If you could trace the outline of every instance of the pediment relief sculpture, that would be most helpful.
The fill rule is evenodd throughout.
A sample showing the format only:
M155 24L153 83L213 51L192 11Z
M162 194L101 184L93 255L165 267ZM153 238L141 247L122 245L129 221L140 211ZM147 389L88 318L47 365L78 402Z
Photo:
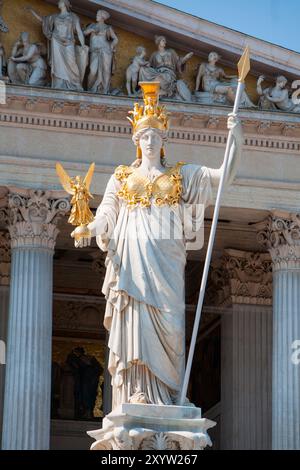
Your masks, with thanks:
M219 54L213 51L209 54L207 62L204 62L199 65L196 81L195 96L197 101L207 104L212 104L217 103L227 105L231 105L234 103L238 82L238 75L227 75L223 69L216 64L220 58ZM252 102L246 92L244 91L241 103L241 107L251 108L256 107Z
M12 82L18 84L26 84L34 86L44 86L47 82L47 64L44 57L46 50L45 45L38 43L31 43L29 39L29 34L26 32L22 32L20 36L13 46L11 57L8 61L8 75L11 81Z
M21 32L18 39L14 38L14 44L10 58L6 61L4 48L0 41L0 73L5 80L6 69L12 84L36 86L50 86L56 89L102 94L135 96L142 97L138 83L142 81L158 81L160 85L160 98L204 105L229 106L234 102L238 81L234 73L225 71L219 64L221 58L218 51L210 52L207 59L197 61L193 52L182 53L169 47L168 38L162 35L153 36L153 40L144 39L145 43L140 42L126 31L126 26L123 31L110 25L110 13L101 9L96 12L96 21L88 23L87 18L81 17L74 13L70 0L58 0L57 11L51 14L42 1L38 12L29 6L25 8L41 25L41 40L30 41L28 32ZM274 85L263 86L264 76L259 77L255 87L254 76L243 93L241 108L257 108L261 110L300 113L300 104L295 97L296 92L289 88L287 79L278 71L278 76ZM9 32L9 27L0 15L0 32ZM42 44L42 33L47 40L47 46Z
M259 101L259 105L260 109L265 110L278 110L286 112L299 113L300 111L300 105L297 98L293 98L290 93L288 87L288 81L286 77L282 75L277 76L274 86L263 88L262 84L265 79L265 76L260 76L257 82L257 92L260 98Z
M84 35L81 28L79 17L71 11L71 5L69 0L59 0L58 5L59 13L43 17L29 6L28 10L42 25L43 32L48 41L48 60L51 70L52 87L62 89L79 91L83 91L82 82L87 63L88 49L85 45ZM81 45L82 46L76 46L76 35Z

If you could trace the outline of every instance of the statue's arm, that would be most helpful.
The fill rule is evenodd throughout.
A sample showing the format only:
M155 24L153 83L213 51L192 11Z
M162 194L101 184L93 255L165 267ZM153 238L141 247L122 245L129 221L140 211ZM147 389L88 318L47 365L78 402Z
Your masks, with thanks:
M93 34L95 32L94 29L93 25L90 25L86 27L83 32L84 36L87 36Z
M91 232L92 237L97 236L103 237L104 236L109 237L113 231L116 224L119 212L119 199L117 193L120 188L120 182L116 180L114 174L110 179L107 185L102 201L97 210L96 215L94 221L89 224L88 227Z
M199 91L200 87L201 87L202 79L205 74L205 66L203 62L199 67L196 79L196 86L195 91Z
M110 31L111 47L112 51L115 51L117 45L119 41L118 38L115 33L112 27L110 27Z
M13 57L14 62L26 62L30 60L34 55L36 52L36 46L34 45L32 45L29 49L26 55L24 55L17 57Z
M76 17L75 27L79 41L82 47L86 46L85 45L85 41L84 34L83 34L79 19L80 18Z
M264 76L260 76L257 81L257 92L259 96L262 96L270 89L268 88L264 90L263 91L262 84L264 80Z
M30 12L38 21L42 23L43 21L42 15L41 17L33 8L29 7L25 9Z
M12 51L11 57L15 58L16 57L18 56L20 44L20 43L19 39L14 45Z
M242 127L240 122L235 115L231 114L228 120L228 128L232 131L233 137L233 142L230 151L227 173L225 181L226 186L229 186L233 181L236 175L238 167L240 163L242 151L243 141L244 141ZM209 169L212 185L212 186L217 188L219 185L221 177L224 167L224 161L222 165L219 169Z

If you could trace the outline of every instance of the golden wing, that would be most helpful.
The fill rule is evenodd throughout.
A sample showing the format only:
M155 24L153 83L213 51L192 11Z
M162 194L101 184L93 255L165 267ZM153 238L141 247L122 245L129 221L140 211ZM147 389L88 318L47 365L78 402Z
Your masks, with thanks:
M86 187L88 191L89 191L92 179L94 172L95 167L95 163L92 163L86 175L84 180L84 184Z
M72 195L75 193L71 183L71 179L60 163L57 163L56 166L56 171L62 185L66 192Z

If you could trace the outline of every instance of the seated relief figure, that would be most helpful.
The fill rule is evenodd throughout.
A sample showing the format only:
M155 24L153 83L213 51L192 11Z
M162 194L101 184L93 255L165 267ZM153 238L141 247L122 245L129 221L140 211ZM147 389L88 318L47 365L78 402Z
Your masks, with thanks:
M199 100L204 99L209 104L218 103L228 105L234 103L238 82L238 77L234 75L227 75L223 69L216 65L220 58L219 54L216 52L211 52L208 57L208 62L200 64L197 75L196 82L195 95ZM252 102L244 90L241 101L241 107L256 107ZM199 93L200 88L207 95L203 98L201 92Z
M185 303L184 282L187 244L191 234L191 227L199 224L199 214L193 212L189 221L185 214L185 207L202 208L212 204L212 188L218 187L223 168L213 169L200 165L178 162L166 163L164 147L168 136L168 115L163 107L158 105L159 83L141 83L144 96L144 106L136 104L130 118L133 129L133 141L137 148L137 160L129 166L119 166L109 180L103 199L96 213L95 220L88 225L90 237L94 236L101 250L107 252L106 274L102 290L106 298L106 307L104 325L110 331L108 368L112 377L113 409L124 403L140 403L164 405L171 405L177 402L181 390L185 366ZM228 126L233 132L233 139L225 183L230 184L234 179L240 159L243 139L241 126L235 115L228 119ZM77 246L86 246L91 242L89 237L77 240ZM76 229L71 236L76 237Z
M294 103L289 94L289 90L287 88L288 81L286 77L282 76L278 76L276 80L275 86L263 89L262 84L265 79L265 76L260 76L257 82L257 92L260 97L259 107L264 110L279 110L287 112L300 113L300 105Z
M44 44L38 44L30 43L29 37L29 33L25 32L22 32L19 38L14 45L12 50L12 54L8 62L8 75L12 83L21 84L26 84L38 86L45 86L47 79L47 66L46 62L42 56L42 53L46 53Z
M59 13L43 17L38 14L31 7L27 8L38 21L42 24L43 32L48 40L49 63L51 68L52 88L81 91L83 90L82 83L88 59L88 48L85 44L84 36L80 24L79 17L71 11L71 5L69 0L59 0L58 5ZM76 35L78 37L81 47L76 45Z
M155 36L155 42L159 49L150 56L150 67L145 65L140 68L139 77L139 81L156 81L160 82L160 97L173 98L186 101L192 101L192 95L186 83L182 80L177 78L177 75L181 75L184 70L186 62L193 56L193 52L189 53L183 57L179 57L177 53L172 49L166 49L167 42L164 36Z
M98 10L96 17L96 23L88 26L84 31L84 36L90 36L90 69L88 79L88 91L95 93L99 93L108 94L110 90L111 77L115 69L115 57L116 47L118 43L118 39L111 26L106 24L105 21L109 19L110 15L109 13L103 10Z

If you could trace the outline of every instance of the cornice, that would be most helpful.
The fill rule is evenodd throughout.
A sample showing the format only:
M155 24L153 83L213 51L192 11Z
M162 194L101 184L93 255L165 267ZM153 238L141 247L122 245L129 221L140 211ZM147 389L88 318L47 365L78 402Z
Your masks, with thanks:
M9 126L21 128L45 129L57 132L72 133L90 135L113 136L127 139L131 132L130 126L126 119L128 110L132 108L133 100L125 97L121 97L94 95L87 93L77 93L39 88L7 86L7 103L0 106L0 126ZM227 116L230 108L166 101L165 104L171 115L171 128L169 136L170 142L192 145L201 145L213 147L224 147L227 139ZM243 124L245 137L245 148L275 153L298 153L300 149L300 115L277 112L266 112L243 109L239 114Z

